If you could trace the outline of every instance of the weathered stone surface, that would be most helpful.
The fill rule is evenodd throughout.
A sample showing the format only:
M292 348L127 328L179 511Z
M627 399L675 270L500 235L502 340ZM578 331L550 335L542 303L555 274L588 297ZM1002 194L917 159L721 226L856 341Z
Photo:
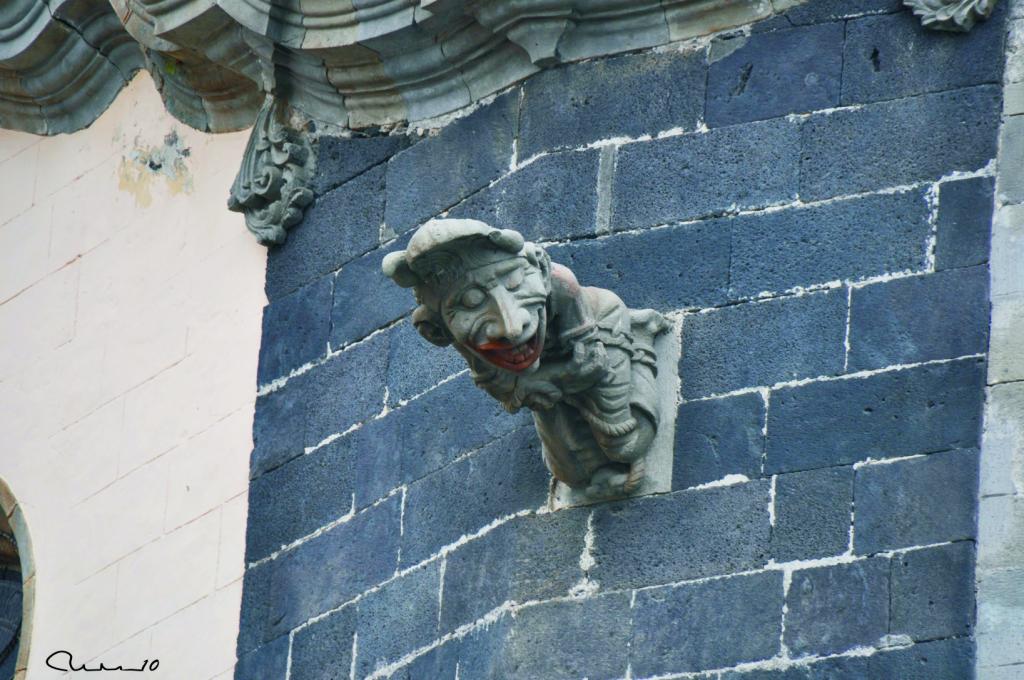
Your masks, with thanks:
M984 353L988 346L989 311L988 307L989 277L987 266L978 266L875 284L853 290L851 300L848 369L852 371Z
M439 615L440 561L435 562L406 574L364 597L358 604L358 633L357 674L362 677L420 647L427 645L437 637Z
M997 184L997 191L1001 201L1005 203L1019 203L1024 202L1024 173L1018 169L1024 166L1024 117L1018 116L1013 116L1006 119L1001 129L999 149L1000 166L1008 170L999 173Z
M346 675L350 670L352 662L353 635L356 629L356 607L351 605L330 614L324 618L295 633L292 645L291 657L290 680L332 680Z
M580 509L571 509L549 514L514 519L464 546L448 556L444 576L441 633L479 619L508 600L519 602L565 596L584 575L579 563L583 554L588 512Z
M583 676L595 680L610 680L623 677L626 667L627 646L623 643L630 637L630 599L627 593L599 596L579 601L556 601L523 609L517 614L511 634L502 642L502 665L505 675L485 676L499 678L515 678L519 680L574 680Z
M921 643L909 648L881 653L868 658L868 677L880 680L960 680L973 677L974 667L974 643L972 639L961 638Z
M540 152L565 147L578 147L603 138L624 136L633 137L673 128L694 129L701 116L706 69L701 53L673 53L634 55L597 60L550 70L533 77L524 85L519 156L527 158ZM657 98L648 97L651 92L661 93ZM608 82L616 82L613 89L608 88Z
M620 148L612 191L612 229L625 229L646 227L723 213L730 209L757 208L787 202L796 197L799 169L799 147L796 124L785 120L778 120L733 126L707 132L627 145Z
M599 151L595 149L578 152L563 152L544 156L475 194L449 211L448 217L477 219L499 228L513 229L520 232L527 240L536 241L576 237L594 233L597 202L597 180Z
M819 661L806 665L801 665L779 670L758 670L738 672L727 672L722 674L721 680L863 680L869 677L867 670L868 664L868 659L864 657L838 657Z
M976 360L964 360L941 365L925 366L857 379L831 381L784 389L772 393L768 424L766 472L773 473L848 464L869 458L896 457L978 445L983 401L984 363Z
M800 113L837 106L839 102L844 32L843 24L837 22L756 34L751 36L743 46L709 66L706 122L711 127L772 118L792 113Z
M990 355L991 362L989 380L994 383L1005 382L1024 379L1024 351L1019 340L1024 334L1024 292L1004 295L994 295L992 301L992 311Z
M373 586L391 577L397 566L401 528L401 498L393 497L293 549L273 561L270 606L265 624L273 634L289 630L317 615L337 607Z
M890 633L908 635L916 641L970 635L974 628L975 596L974 575L974 543L966 541L944 546L913 551L892 557Z
M387 382L388 388L388 405L392 407L425 391L448 377L463 371L466 367L465 360L452 347L438 347L426 342L410 321L385 331L389 337L389 347Z
M261 474L282 464L303 452L307 401L312 393L312 375L306 374L291 379L282 387L256 399L253 426L254 447L250 463L250 477L255 478Z
M1024 508L1024 496L1018 495L984 497L980 498L979 517L978 564L980 570L987 570L1017 568L1024 563Z
M1024 492L1024 407L1024 382L1007 383L990 386L986 405L985 424L981 454L980 496L1006 495Z
M997 667L1012 664L1011 670L1019 669L1019 660L1024 657L1024 639L1020 634L1021 621L1024 614L1024 568L1009 568L990 571L979 569L977 576L977 639L979 666ZM1013 680L1012 675L1006 675L1007 680ZM979 672L979 678L988 678Z
M317 198L314 204L308 208L301 225L289 232L289 237L283 245L272 247L268 253L266 293L272 301L338 268L352 259L378 246L384 207L384 168L380 167L363 174L354 180Z
M680 406L676 423L672 489L677 490L717 480L733 473L753 478L760 476L764 445L763 429L765 416L764 399L758 394L745 394L732 397L685 403Z
M318 142L317 159L317 172L311 187L317 195L322 195L385 161L414 142L415 138L405 135L389 135L383 136L345 138L326 136L321 137Z
M360 339L409 313L415 307L414 300L406 291L392 285L381 269L381 261L387 253L404 246L400 241L388 248L371 252L344 265L335 277L333 303L331 318L330 341L332 349L337 349Z
M402 566L416 564L462 536L478 530L496 518L524 510L539 508L546 501L549 477L541 459L540 444L533 429L526 426L486 446L477 453L409 485L405 506L402 558Z
M940 32L925 28L908 11L895 14L855 19L847 23L845 48L843 57L842 104L847 105L949 90L986 83L999 83L1003 68L1001 37L1004 30L1001 16L981 23L967 35Z
M604 588L640 587L747 570L763 565L767 559L769 534L768 499L768 481L758 481L726 487L683 491L664 496L640 499L596 508L594 518L595 538L593 556L596 562L589 575Z
M606 288L614 291L632 308L651 308L666 310L687 307L705 307L724 302L728 278L729 256L729 231L717 225L700 224L679 226L636 234L624 234L554 246L547 249L553 261L566 265L575 273L581 284ZM639 257L646 264L642 273L635 267Z
M346 350L311 370L312 383L309 387L310 395L304 406L306 415L305 444L313 447L330 435L343 432L352 425L371 417L382 409L388 359L389 337L385 333Z
M827 654L840 652L859 646L874 646L888 631L889 585L889 560L885 558L873 558L852 563L801 570L794 572L786 601L787 609L785 625L784 642L792 655Z
M287 374L293 370L327 354L327 340L331 325L331 301L334 281L332 276L326 275L288 295L277 299L264 309L257 382L262 385Z
M671 587L638 591L633 611L634 631L631 649L631 664L634 672L641 677L726 667L772 657L779 651L783 598L782 572L775 571L733 577Z
M882 13L888 13L904 11L901 0L817 0L809 2L802 2L787 10L784 16L792 25L801 25L833 21L857 16Z
M978 465L977 449L966 449L932 454L926 457L864 467L857 471L855 482L855 509L854 550L860 554L871 554L882 550L974 538L976 533Z
M905 270L921 270L926 264L926 243L931 230L928 207L923 190L913 190L893 194L869 196L816 206L740 216L732 219L732 256L730 268L730 298L751 297L765 291L780 292L796 286L804 286L836 280L856 279Z
M802 296L736 305L685 317L683 324L683 353L680 370L684 398L694 398L748 387L769 385L787 380L836 374L842 371L846 317L846 296L844 290L831 290Z
M402 484L416 481L452 462L457 457L530 423L529 413L508 414L499 404L483 395L468 376L461 376L435 389L390 413L384 418L371 421L350 436L356 440L352 447L359 453L356 457L356 504L361 507L371 503Z
M256 678L263 680L288 680L289 635L283 635L273 641L249 653L240 656L234 670L234 680L250 680Z
M281 547L343 516L351 510L354 487L354 452L350 449L351 438L337 440L311 453L297 458L253 480L249 488L248 517L246 537L246 562L252 562L261 559Z
M869 105L862 108L814 115L801 124L802 161L801 165L800 198L810 200L861 192L920 181L937 179L956 170L974 170L984 167L995 155L1000 92L996 86L980 86L970 88Z
M937 270L971 266L986 263L989 258L989 248L992 225L993 193L994 189L992 177L980 177L944 183L940 186L935 263Z
M853 498L853 470L849 467L835 467L780 475L776 479L775 504L775 523L772 530L771 555L776 562L813 559L841 554L848 549Z
M448 209L498 177L510 167L518 109L518 90L499 97L493 102L444 128L437 136L428 138L392 157L387 164L387 196L385 217L386 225L399 234Z

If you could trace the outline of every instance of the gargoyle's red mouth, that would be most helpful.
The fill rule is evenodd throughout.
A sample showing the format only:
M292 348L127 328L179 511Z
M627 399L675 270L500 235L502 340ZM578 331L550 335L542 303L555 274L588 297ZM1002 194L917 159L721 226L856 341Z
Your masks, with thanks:
M540 356L542 349L540 338L540 333L535 333L530 339L517 345L513 345L507 342L499 341L490 341L477 346L476 351L489 362L501 368L514 372L522 372L531 366Z

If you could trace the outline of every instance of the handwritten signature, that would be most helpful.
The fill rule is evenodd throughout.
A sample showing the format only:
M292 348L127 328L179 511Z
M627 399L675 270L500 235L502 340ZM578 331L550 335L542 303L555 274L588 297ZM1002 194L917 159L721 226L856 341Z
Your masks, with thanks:
M148 660L146 658L138 668L126 668L121 665L110 667L101 662L98 667L87 667L84 663L76 667L73 661L71 652L64 650L59 650L50 654L46 659L46 665L52 669L60 671L67 671L76 672L80 671L91 672L112 671L133 672L156 671L160 664L159 659ZM56 657L62 656L66 656L66 667L62 667L51 662Z

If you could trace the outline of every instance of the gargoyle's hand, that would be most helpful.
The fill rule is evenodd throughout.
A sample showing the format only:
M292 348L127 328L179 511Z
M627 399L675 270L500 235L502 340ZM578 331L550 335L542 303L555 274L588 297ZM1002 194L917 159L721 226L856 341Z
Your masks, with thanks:
M608 356L603 344L595 341L585 343L579 342L574 345L572 357L565 367L565 384L579 389L585 389L602 379L607 372L608 364Z
M516 390L517 401L528 408L535 410L549 410L564 397L562 391L551 382L544 380L521 379L518 382Z

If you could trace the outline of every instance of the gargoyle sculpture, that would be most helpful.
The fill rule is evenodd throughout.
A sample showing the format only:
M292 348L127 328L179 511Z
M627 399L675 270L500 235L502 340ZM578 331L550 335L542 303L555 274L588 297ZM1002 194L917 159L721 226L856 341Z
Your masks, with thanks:
M631 310L610 290L581 286L568 268L552 262L544 249L511 230L494 228L476 220L437 219L426 223L416 231L405 250L389 254L383 261L383 272L401 286L414 288L418 304L411 320L426 339L439 346L453 345L467 361L476 384L513 412L525 407L532 411L546 464L556 479L594 499L628 494L638 489L644 479L645 459L659 424L654 337L668 329L667 321L655 310Z

